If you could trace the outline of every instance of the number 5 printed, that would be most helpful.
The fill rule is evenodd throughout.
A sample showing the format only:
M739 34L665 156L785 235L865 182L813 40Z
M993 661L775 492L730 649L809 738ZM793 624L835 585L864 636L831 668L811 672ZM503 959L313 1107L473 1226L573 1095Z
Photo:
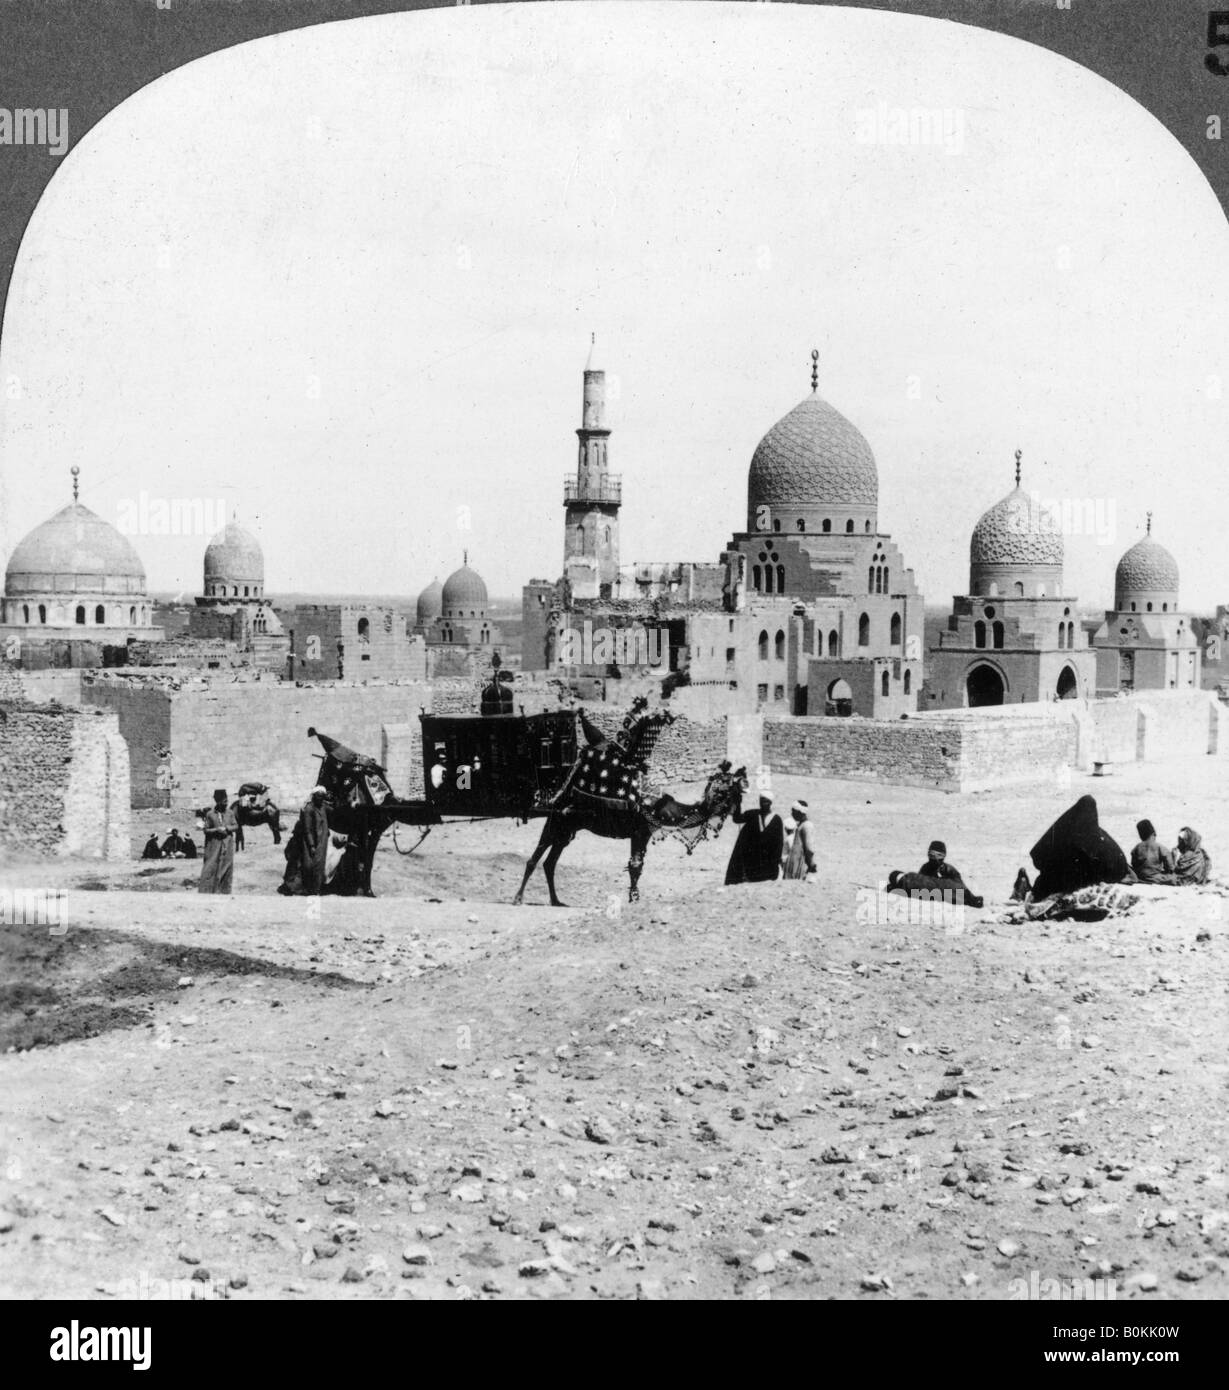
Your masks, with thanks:
M1207 47L1212 48L1229 45L1229 11L1225 10L1208 12ZM1229 63L1218 54L1208 53L1205 57L1205 65L1209 71L1218 76L1229 76Z

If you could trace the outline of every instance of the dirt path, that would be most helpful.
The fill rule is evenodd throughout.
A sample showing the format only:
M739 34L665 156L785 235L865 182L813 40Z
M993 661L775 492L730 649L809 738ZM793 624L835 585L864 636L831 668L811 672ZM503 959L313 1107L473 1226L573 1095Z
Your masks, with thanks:
M1129 848L1134 819L1148 814L1169 838L1188 820L1203 832L1218 871L1229 865L1229 826L1214 762L1186 768L1134 768L1120 778L975 798L778 778L778 803L806 794L825 833L823 884L720 888L732 831L689 858L672 842L651 848L641 905L624 903L626 847L586 838L567 851L559 875L568 910L508 906L537 827L446 827L410 859L381 851L375 901L277 898L282 859L265 831L251 833L231 900L196 895L193 865L7 865L6 885L66 888L66 932L8 928L0 1031L0 1293L6 1296L451 1297L1013 1297L1036 1280L1114 1279L1118 1298L1224 1298L1229 1246L1225 1161L1226 897L1154 889L1128 919L1092 924L1011 926L997 910L1035 835L1084 789L1098 795L1104 825ZM993 909L945 924L898 921L865 886L918 863L935 834ZM139 818L135 844L171 823L163 812Z

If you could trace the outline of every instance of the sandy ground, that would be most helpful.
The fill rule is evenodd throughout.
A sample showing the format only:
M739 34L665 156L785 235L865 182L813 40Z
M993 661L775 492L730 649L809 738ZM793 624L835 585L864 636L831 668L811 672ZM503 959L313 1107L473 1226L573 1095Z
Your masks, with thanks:
M778 804L806 795L824 835L822 884L721 888L733 830L689 856L672 840L651 847L640 905L625 904L625 846L584 836L564 854L558 880L567 909L550 910L539 874L522 909L509 904L538 828L505 822L440 828L408 859L383 846L374 879L379 900L285 900L273 893L284 863L267 830L250 831L232 899L197 896L193 864L7 863L3 886L64 891L64 931L13 925L0 934L0 1293L10 1297L448 1298L487 1297L1010 1298L1050 1280L1112 1280L1117 1299L1223 1298L1229 1290L1229 1210L1225 1166L1227 899L1214 892L1152 888L1129 917L1095 924L1015 925L1002 919L1013 876L1044 825L1086 789L1097 796L1104 826L1129 850L1136 818L1148 814L1169 842L1187 821L1203 832L1217 871L1229 870L1229 820L1222 764L1205 759L1035 790L962 797L870 785L777 778ZM934 922L901 921L872 891L891 868L916 869L935 835L987 902L987 911ZM134 849L172 821L162 812L135 817Z

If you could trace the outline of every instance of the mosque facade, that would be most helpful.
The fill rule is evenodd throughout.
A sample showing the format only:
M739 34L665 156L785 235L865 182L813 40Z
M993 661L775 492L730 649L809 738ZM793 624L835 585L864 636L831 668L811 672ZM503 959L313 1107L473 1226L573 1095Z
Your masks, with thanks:
M982 515L971 536L969 594L955 597L946 629L928 653L924 708L959 708L1092 697L1095 692L1097 660L1080 621L1076 597L1066 595L1063 572L1064 544L1060 526L1020 486L1021 454L1016 452L1016 488Z
M289 644L280 618L265 596L264 554L257 539L233 518L207 545L203 562L202 592L196 596L189 618L189 636L193 639L219 639L234 645L238 654L251 658L252 664L280 672L286 665Z
M441 585L436 578L418 595L413 633L424 641L428 674L442 676L468 676L488 666L503 635L491 619L489 594L482 576L469 565L467 551L460 566Z
M584 372L584 411L577 478L565 492L564 574L558 581L534 580L523 589L523 667L577 678L671 671L691 685L718 687L729 709L893 717L916 710L922 676L923 602L912 573L891 538L879 530L877 469L872 450L857 428L818 395L817 353L812 356L812 393L768 431L755 451L749 470L745 529L735 532L718 562L618 566L616 556L577 556L573 500L606 486L608 515L618 515L611 475L596 475L588 446L597 420L602 422L600 462L606 464L610 430L605 424L604 375L589 362ZM659 660L644 659L630 639L603 661L585 636L600 629L617 634L633 628L661 638L643 646ZM564 657L579 652L596 658L578 664Z
M28 533L15 547L6 566L4 596L0 614L0 656L26 668L112 666L126 664L129 642L158 642L164 631L153 623L153 602L148 593L143 563L129 539L78 500L78 469L73 467L73 501Z
M1114 608L1105 612L1104 621L1092 637L1096 662L1096 694L1104 697L1150 689L1200 689L1202 646L1189 616L1179 611L1179 570L1171 553L1152 538L1150 512L1145 536L1123 554L1116 569Z

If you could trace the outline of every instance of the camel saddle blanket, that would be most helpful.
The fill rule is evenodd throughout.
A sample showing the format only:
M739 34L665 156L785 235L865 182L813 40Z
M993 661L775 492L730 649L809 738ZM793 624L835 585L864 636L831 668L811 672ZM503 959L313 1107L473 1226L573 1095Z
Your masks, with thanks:
M623 809L637 809L642 801L641 768L628 761L620 748L611 742L595 747L587 747L580 751L577 770L570 792L595 802L623 804Z

